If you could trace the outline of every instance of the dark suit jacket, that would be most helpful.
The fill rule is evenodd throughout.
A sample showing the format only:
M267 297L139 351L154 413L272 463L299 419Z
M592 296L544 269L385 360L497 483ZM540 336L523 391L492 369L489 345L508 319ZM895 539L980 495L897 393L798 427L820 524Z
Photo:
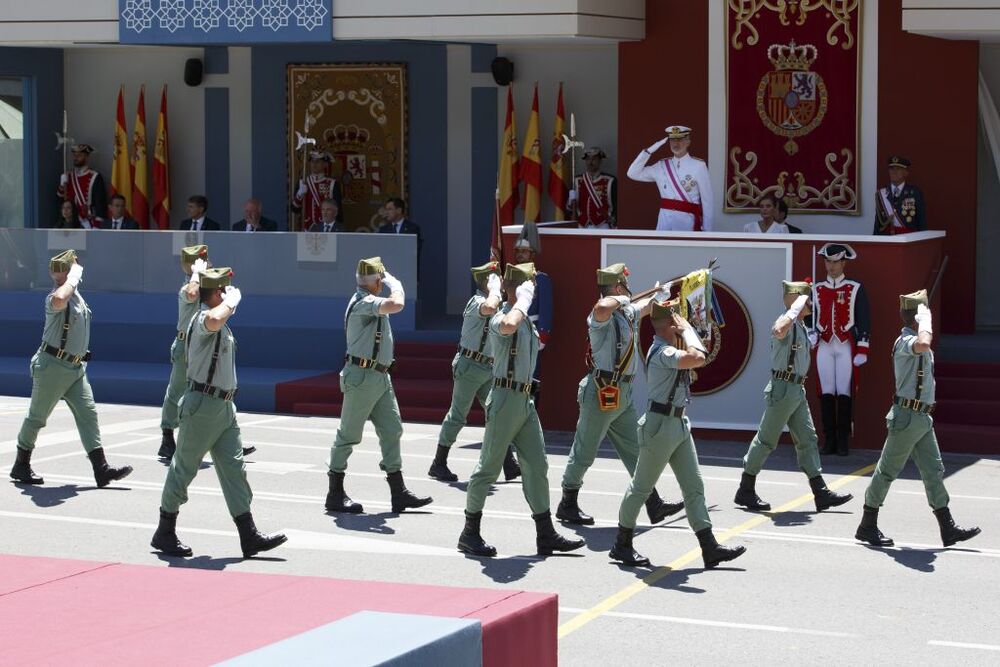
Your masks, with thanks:
M123 230L136 230L140 229L138 223L133 219L127 217L123 220L122 227ZM103 220L101 228L108 230L114 230L112 218L108 217Z
M789 224L786 221L785 225L786 224L789 230L789 233L796 234L803 234L802 229L796 226Z
M202 226L202 231L216 231L221 229L219 223L206 216ZM179 230L191 230L192 219L184 219L180 224Z
M401 225L400 234L415 234L419 237L421 237L421 231L419 225L418 225L407 218L404 218ZM378 233L387 233L392 234L396 233L394 224L386 222L378 228Z
M277 224L274 220L261 216L259 232L277 231ZM245 232L248 225L245 219L233 223L231 227L232 231Z
M315 222L305 231L312 232L323 232L323 222ZM334 224L332 232L345 232L349 231L341 221L337 220Z

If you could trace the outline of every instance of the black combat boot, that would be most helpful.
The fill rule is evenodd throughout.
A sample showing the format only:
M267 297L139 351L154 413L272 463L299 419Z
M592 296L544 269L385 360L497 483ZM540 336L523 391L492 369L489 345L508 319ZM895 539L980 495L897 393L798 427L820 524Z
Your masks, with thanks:
M253 445L249 445L251 446L242 447L242 455L245 457L256 452L257 448Z
M683 501L675 503L668 503L663 501L655 488L645 502L646 511L651 523L656 524L681 511L684 507Z
M934 511L940 527L942 542L945 547L951 546L959 542L967 540L980 534L982 530L978 527L964 528L956 525L951 515L949 508L945 507Z
M846 457L849 453L849 442L852 430L853 422L853 399L849 396L838 395L836 398L837 404L837 455Z
M162 435L161 444L157 453L158 457L167 461L171 460L173 455L176 450L176 444L173 429L162 429Z
M856 532L855 538L860 541L865 542L873 546L880 547L890 547L894 546L894 541L890 538L886 537L877 527L878 508L874 508L864 505L862 519Z
M404 482L401 471L391 473L387 473L387 478L391 493L391 508L393 513L400 513L407 509L415 509L428 505L434 500L430 497L418 497L407 489Z
M476 556L485 557L495 557L497 552L494 547L486 543L481 536L480 531L482 512L472 513L465 511L466 520L464 528L460 536L457 548L461 552Z
M821 414L824 438L823 441L823 447L820 452L823 455L832 455L837 453L837 408L836 397L831 394L822 394L820 398Z
M269 534L261 533L256 527L251 513L247 512L239 516L233 518L239 533L241 550L244 558L250 558L261 552L268 551L286 542L287 538L283 533Z
M586 542L582 539L574 540L568 539L560 535L555 531L550 512L546 511L532 516L536 524L536 543L538 555L548 556L556 552L568 552L584 547Z
M596 522L593 517L583 512L578 503L578 499L579 489L570 489L563 487L562 492L562 497L557 509L556 517L560 520L571 524L582 525L592 525Z
M650 566L650 560L638 553L633 547L633 540L634 530L619 526L616 541L609 554L610 558L630 566Z
M821 475L818 475L809 479L810 486L814 495L814 499L817 512L834 507L845 504L853 498L853 494L840 494L828 489Z
M447 459L451 448L438 444L435 456L428 472L429 477L444 482L454 482L458 480L458 476L451 471L447 464Z
M191 548L180 542L176 534L177 512L170 513L160 508L160 514L159 523L150 544L156 550L167 555L181 557L189 557L193 555Z
M344 485L345 473L328 471L329 483L329 488L325 503L325 507L328 512L357 514L363 512L363 508L361 504L354 502L345 492Z
M16 447L16 460L10 472L10 477L16 481L24 484L35 485L40 485L44 483L43 478L34 473L30 465L31 451Z
M503 472L505 481L511 481L521 476L521 468L514 454L513 446L509 446L503 463Z
M755 484L756 476L744 472L741 477L741 481L733 502L752 511L761 511L765 512L771 510L771 505L763 501L757 494L755 490Z
M119 467L112 467L107 463L103 447L99 447L88 453L88 457L92 464L95 478L98 488L102 488L114 481L125 478L133 472L132 466L127 465Z
M704 528L696 533L702 552L704 565L706 569L711 569L723 562L734 560L746 552L746 546L729 547L721 545L717 542L711 528Z

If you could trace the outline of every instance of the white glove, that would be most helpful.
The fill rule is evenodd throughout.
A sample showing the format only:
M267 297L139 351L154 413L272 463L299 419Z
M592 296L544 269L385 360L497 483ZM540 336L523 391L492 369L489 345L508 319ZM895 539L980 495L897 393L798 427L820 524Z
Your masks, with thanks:
M513 308L520 310L527 316L529 309L534 297L535 291L535 285L530 281L524 281L515 290L516 301Z
M396 292L403 293L404 291L403 287L400 281L387 271L383 274L383 282L391 294Z
M859 367L865 364L868 359L867 354L859 353L854 356L853 361L853 366Z
M669 296L672 285L672 282L670 281L661 284L658 280L654 285L654 289L665 294Z
M917 312L915 319L918 325L918 332L923 332L932 333L932 318L931 311L924 304L918 304Z
M495 296L500 297L501 293L501 288L502 286L500 276L495 273L491 273L487 280L487 288L488 296L491 297Z
M200 274L207 270L208 266L207 262L203 259L199 258L195 260L192 266L192 270L191 281L200 284Z
M306 186L305 181L300 179L299 183L299 187L297 191L296 196L300 198L304 197L307 191L307 187Z
M665 137L664 138L656 142L646 149L647 152L651 154L653 153L667 143L668 139L669 138Z
M570 189L568 193L567 203L570 203L577 200L578 196L578 192L574 189Z
M619 308L629 305L631 303L631 299L627 296L621 295L616 295L611 297L616 300L619 304Z
M819 338L819 334L815 329L811 329L808 333L808 337L811 348L815 348L818 344Z
M64 173L62 173L60 177L60 186L65 186L68 182L68 174Z
M788 310L786 311L785 315L790 321L795 322L798 318L810 297L807 295L799 295Z
M75 288L78 286L83 274L83 266L77 263L74 263L69 270L66 282Z
M688 327L683 330L682 334L682 338L687 348L694 348L706 352L704 345L693 328Z
M224 294L222 304L228 306L234 313L241 300L241 293L239 289L233 285L229 285L224 289L223 294Z

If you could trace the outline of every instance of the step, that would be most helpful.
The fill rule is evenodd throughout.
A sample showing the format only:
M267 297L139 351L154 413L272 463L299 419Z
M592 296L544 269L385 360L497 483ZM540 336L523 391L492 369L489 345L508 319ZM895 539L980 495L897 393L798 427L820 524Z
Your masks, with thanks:
M1000 426L973 426L962 424L945 424L935 422L935 431L941 451L949 452L988 455L1000 455Z
M935 407L934 418L936 424L963 424L973 426L1000 426L1000 400L973 400L967 399L947 400L938 400Z
M940 400L965 399L982 400L992 399L1000 401L1000 375L992 377L977 377L937 376L936 381L936 397Z
M1000 364L990 363L978 363L950 362L936 361L934 365L935 377L938 379L945 377L967 377L990 378L1000 377Z

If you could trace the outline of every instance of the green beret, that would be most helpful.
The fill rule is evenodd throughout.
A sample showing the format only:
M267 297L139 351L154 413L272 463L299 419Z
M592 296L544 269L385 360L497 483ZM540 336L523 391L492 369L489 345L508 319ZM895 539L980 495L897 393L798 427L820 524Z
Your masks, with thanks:
M503 277L505 281L516 284L520 284L526 281L533 280L537 273L534 263L528 263L519 264L507 264Z
M620 283L627 283L627 278L630 274L624 263L616 263L604 268L597 269L597 283L602 286L609 285L616 285Z
M929 306L928 296L926 288L909 294L900 295L900 310L916 310L921 303L925 306Z
M221 267L219 268L212 268L207 270L201 274L201 281L200 286L203 288L216 288L225 287L231 285L232 279L234 272L230 267Z
M182 248L180 253L182 263L193 264L198 258L208 261L208 249L207 245L196 245Z
M782 281L784 295L801 295L810 296L812 293L812 284L808 281L797 281L793 282L787 281Z
M358 276L363 276L380 275L385 273L385 268L380 256L373 257L359 260L356 272Z
M656 322L666 320L672 320L673 313L677 312L680 302L679 298L666 301L659 301L655 300L651 301L651 309L650 313L651 321Z
M494 274L499 275L499 266L498 262L492 261L480 266L471 267L472 278L477 282L487 279L489 275Z
M70 249L55 256L50 259L49 270L52 273L68 272L77 258L75 251L76 250Z

